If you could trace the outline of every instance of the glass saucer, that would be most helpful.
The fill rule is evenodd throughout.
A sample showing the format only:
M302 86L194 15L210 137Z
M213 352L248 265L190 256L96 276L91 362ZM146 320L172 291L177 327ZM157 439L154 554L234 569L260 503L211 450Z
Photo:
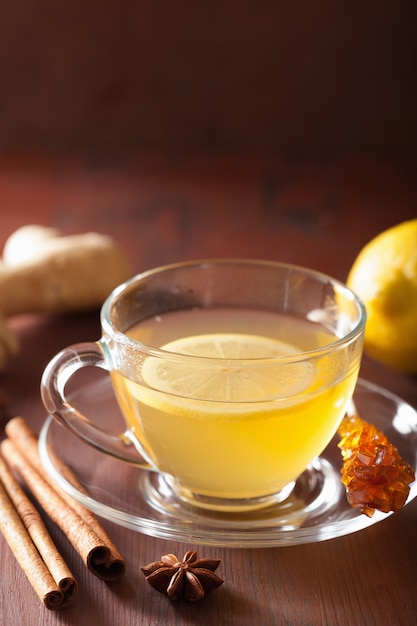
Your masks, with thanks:
M165 478L157 473L140 469L100 452L72 434L49 416L42 428L39 438L39 449L42 463L54 481L68 493L102 518L150 536L194 544L235 547L275 547L322 541L356 532L383 520L389 515L376 512L371 519L349 506L340 480L341 456L336 436L321 456L303 473L283 500L269 507L248 513L230 514L208 512L185 504L175 496ZM398 448L404 459L416 469L417 459L417 411L394 394L360 379L354 393L354 402L360 415L383 431ZM106 379L92 382L72 394L71 400L89 416L100 416L100 426L114 432L123 432L123 422L114 399L110 380ZM54 464L54 458L58 458L71 468L78 481L76 485L71 484L60 464ZM413 482L407 503L417 496L417 482Z

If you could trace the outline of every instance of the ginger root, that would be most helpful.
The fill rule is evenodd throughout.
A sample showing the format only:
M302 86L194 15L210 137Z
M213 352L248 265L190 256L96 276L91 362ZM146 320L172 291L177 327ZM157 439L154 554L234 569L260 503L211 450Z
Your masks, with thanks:
M5 324L5 318L26 313L59 313L91 309L101 305L111 290L130 276L130 269L126 258L111 237L93 232L77 235L64 235L56 229L33 225L27 225L15 231L6 242L0 267L0 309L3 319L0 318L0 369L4 368L7 358L17 351L17 341L12 332Z

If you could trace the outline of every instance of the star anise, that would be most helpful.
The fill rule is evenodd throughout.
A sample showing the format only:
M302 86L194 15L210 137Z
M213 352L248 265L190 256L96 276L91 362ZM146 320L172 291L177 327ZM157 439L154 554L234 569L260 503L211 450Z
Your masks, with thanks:
M182 598L190 602L201 600L209 591L221 585L224 581L214 573L221 561L219 559L197 558L197 551L187 551L181 562L173 553L162 556L160 561L156 561L140 568L148 583L158 591L167 594L170 599L175 600Z

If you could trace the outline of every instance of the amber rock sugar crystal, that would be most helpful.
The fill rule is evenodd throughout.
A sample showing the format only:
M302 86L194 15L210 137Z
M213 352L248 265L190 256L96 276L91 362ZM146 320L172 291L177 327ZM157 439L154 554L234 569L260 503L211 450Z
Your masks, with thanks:
M338 445L341 450L343 462L341 473L348 503L370 517L378 510L387 513L391 511L398 512L406 502L410 489L410 485L415 479L415 473L412 467L402 459L397 449L382 432L356 415L345 417L340 426L338 432L341 439Z

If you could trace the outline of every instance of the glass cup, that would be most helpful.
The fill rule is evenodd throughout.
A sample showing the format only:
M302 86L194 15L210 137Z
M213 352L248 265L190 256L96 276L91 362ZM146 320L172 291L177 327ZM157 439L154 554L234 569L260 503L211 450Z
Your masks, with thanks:
M47 411L67 428L100 451L162 475L164 488L188 505L215 511L239 512L260 509L285 498L302 472L320 455L335 434L353 394L362 358L365 311L360 299L341 282L313 270L282 263L251 260L217 259L175 264L147 271L123 283L110 294L101 310L102 337L97 341L77 344L64 349L46 366L41 383L42 398ZM75 373L89 365L108 370L126 428L119 435L100 428L100 415L86 416L70 401L65 389Z

